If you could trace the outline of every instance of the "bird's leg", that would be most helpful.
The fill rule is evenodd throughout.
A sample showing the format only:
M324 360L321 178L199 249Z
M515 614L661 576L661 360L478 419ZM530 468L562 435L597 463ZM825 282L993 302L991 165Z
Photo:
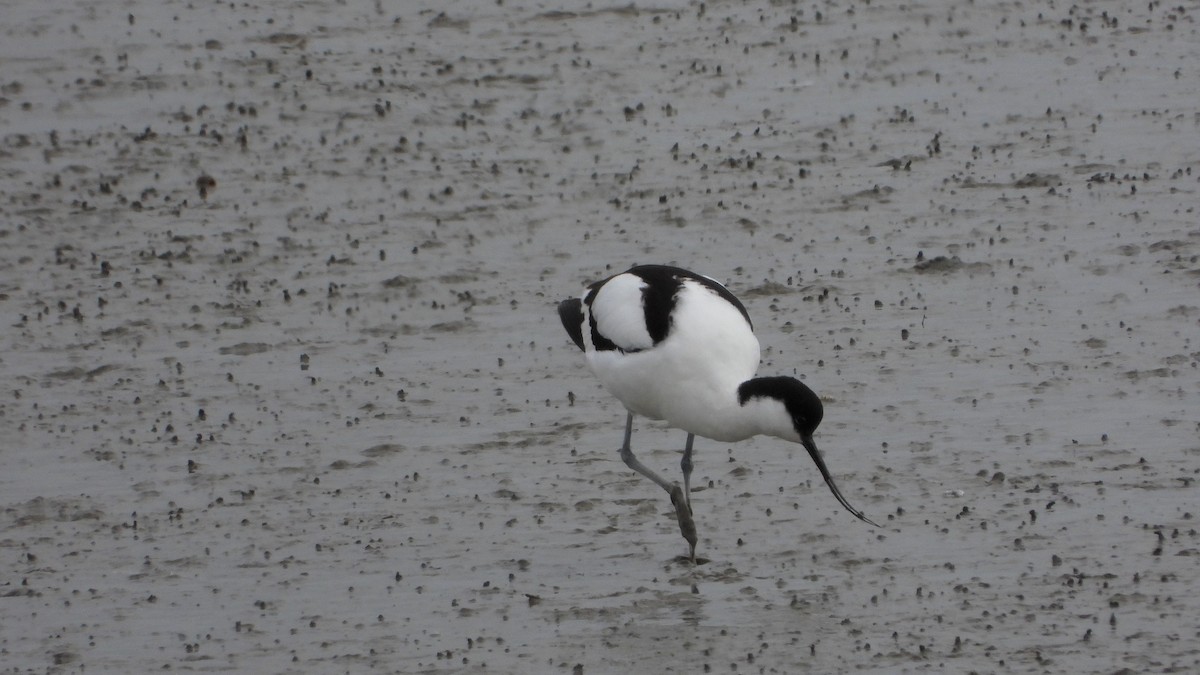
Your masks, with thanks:
M682 487L670 483L641 463L634 455L631 448L631 442L633 419L633 413L628 413L624 442L620 450L620 456L626 465L651 480L670 494L672 503L675 507L678 522L683 536L691 546L691 561L695 564L695 548L697 541L696 527L692 518L690 503ZM686 456L690 465L691 434L688 441Z
M683 475L684 486L683 490L690 515L692 511L690 504L690 477L693 469L692 454L694 439L694 434L689 433L687 439L681 463L681 467Z
M677 485L673 486L671 493L672 502L676 509L677 520L679 524L682 535L690 546L690 556L692 564L696 564L695 551L697 540L697 533L690 501L690 477L694 466L691 459L694 440L694 434L689 433L687 439L681 463L684 484L682 488Z
M694 566L696 562L695 549L698 540L696 527L693 519L690 505L684 495L683 489L677 484L672 487L670 495L672 503L676 510L677 519L682 535L690 546L690 559Z
M628 413L627 423L623 445L620 450L620 455L625 464L632 469L653 481L663 489L669 493L671 493L673 486L657 474L641 463L634 455L631 448L631 440L633 420L633 413Z

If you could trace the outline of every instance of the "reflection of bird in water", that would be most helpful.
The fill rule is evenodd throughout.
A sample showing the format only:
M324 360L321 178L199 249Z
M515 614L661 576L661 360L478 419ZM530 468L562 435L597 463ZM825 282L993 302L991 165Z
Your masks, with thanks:
M689 544L691 560L695 563L696 532L690 504L693 441L696 435L732 443L763 433L804 445L837 500L857 518L879 527L847 502L833 480L811 436L824 416L818 395L793 377L755 377L761 352L744 305L724 287L711 278L671 266L643 265L590 285L581 297L563 301L557 306L562 323L575 344L584 350L589 367L606 388L629 410L620 458L629 466L670 493L682 534ZM635 458L630 444L634 414L662 421L688 432L682 460L683 487L666 481Z

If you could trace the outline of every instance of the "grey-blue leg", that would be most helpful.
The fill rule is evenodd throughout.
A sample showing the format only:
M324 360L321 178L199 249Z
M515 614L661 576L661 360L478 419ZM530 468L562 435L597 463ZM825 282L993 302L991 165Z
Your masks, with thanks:
M627 466L648 478L667 491L675 508L681 533L690 546L690 560L695 564L695 549L697 541L697 535L686 487L690 478L691 468L691 453L694 435L689 434L683 461L685 487L683 488L676 484L671 484L641 463L634 455L631 448L633 413L628 413L623 445L620 450L620 456Z
M694 434L689 433L687 439L681 463L684 485L684 495L688 507L689 513L691 513L690 500L690 478L693 469L692 454L694 439Z
M631 440L633 420L633 413L628 413L627 422L623 445L620 450L620 456L626 465L654 482L670 494L673 488L672 484L668 482L640 462L634 455L631 448Z

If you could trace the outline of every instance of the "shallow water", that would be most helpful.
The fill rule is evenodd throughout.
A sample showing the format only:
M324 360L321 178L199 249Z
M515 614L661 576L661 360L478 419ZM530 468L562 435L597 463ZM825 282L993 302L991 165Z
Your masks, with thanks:
M0 399L0 660L6 672L799 672L1180 672L1198 668L1196 481L1200 458L1198 131L1195 8L1187 5L666 3L661 5L381 4L23 4L7 7L0 47L0 304L6 315L0 357L10 386ZM733 445L698 440L693 502L705 565L689 566L668 498L618 460L624 412L592 379L553 313L558 300L636 261L673 263L712 275L745 300L765 349L761 372L799 375L825 399L826 418L816 437L846 497L884 527L872 529L840 509L801 448L764 438ZM684 434L640 419L633 440L643 462L675 477Z

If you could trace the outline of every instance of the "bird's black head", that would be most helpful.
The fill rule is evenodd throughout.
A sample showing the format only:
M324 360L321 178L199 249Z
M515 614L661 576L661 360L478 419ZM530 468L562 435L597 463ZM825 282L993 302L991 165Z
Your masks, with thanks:
M769 398L781 401L791 419L796 432L801 439L810 439L823 418L823 406L818 396L809 388L797 379L786 376L754 378L741 384L738 391L740 405L754 398Z

